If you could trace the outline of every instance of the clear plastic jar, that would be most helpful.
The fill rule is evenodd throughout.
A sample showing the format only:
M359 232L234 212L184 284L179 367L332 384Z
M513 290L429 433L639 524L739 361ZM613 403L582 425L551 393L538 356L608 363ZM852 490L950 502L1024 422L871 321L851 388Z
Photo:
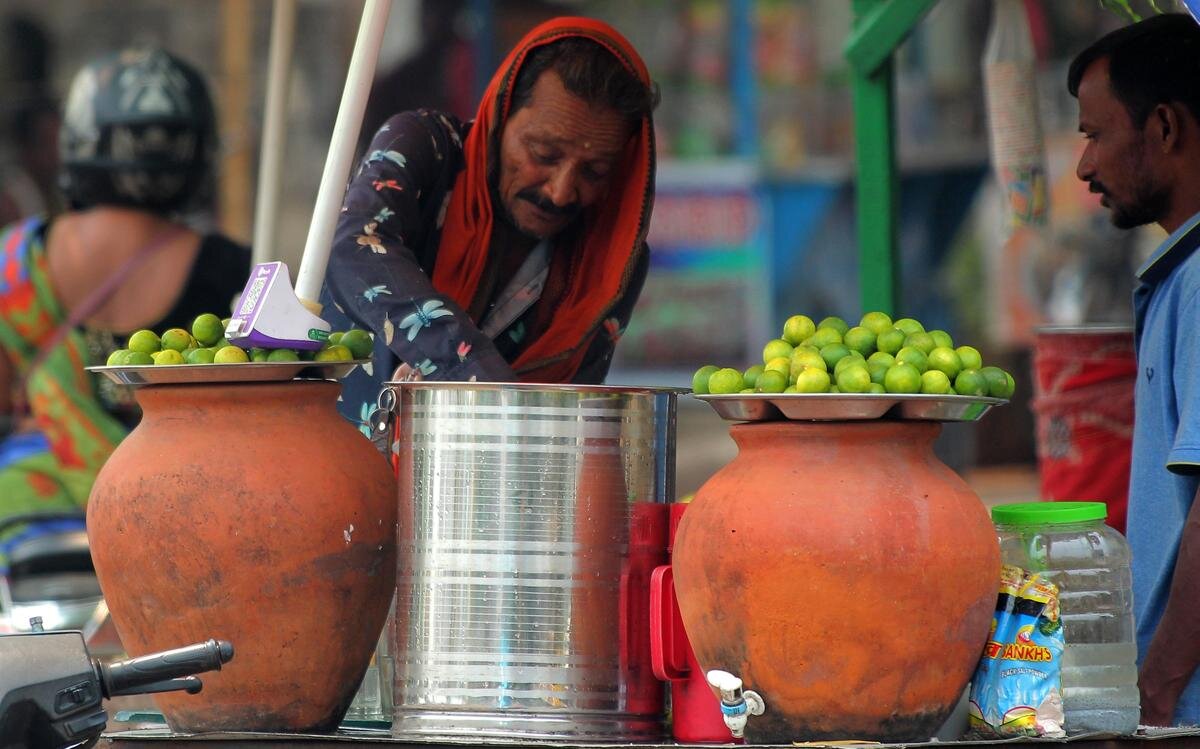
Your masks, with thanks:
M1071 735L1096 731L1130 735L1136 731L1140 715L1129 547L1123 535L1105 524L1106 505L1099 502L1039 502L996 506L991 513L997 529L1003 562L1034 572L1040 572L1058 586L1065 644L1061 674L1066 732Z

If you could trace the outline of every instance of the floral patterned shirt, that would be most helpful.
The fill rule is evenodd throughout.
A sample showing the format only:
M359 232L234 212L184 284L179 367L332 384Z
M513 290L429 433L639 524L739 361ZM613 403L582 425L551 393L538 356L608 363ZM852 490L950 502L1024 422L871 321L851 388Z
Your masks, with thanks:
M370 437L367 421L382 385L402 361L420 371L426 380L508 382L518 380L509 364L530 341L526 334L539 306L536 302L491 338L482 333L477 320L434 287L431 279L449 199L463 162L463 142L470 125L441 112L419 110L395 115L379 129L347 191L327 270L323 316L339 331L355 325L372 332L376 341L372 364L355 370L343 380L342 413ZM596 336L573 382L597 385L605 379L617 340L627 324L648 270L648 253L644 252L625 296L615 303L603 335ZM494 279L491 294L500 294L508 279Z

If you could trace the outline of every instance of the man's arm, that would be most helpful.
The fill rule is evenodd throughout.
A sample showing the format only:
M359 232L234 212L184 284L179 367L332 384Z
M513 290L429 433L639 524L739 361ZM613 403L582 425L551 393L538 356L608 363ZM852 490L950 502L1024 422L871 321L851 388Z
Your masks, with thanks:
M399 359L421 372L425 379L448 380L514 381L511 367L463 309L436 290L408 239L429 234L432 227L422 225L445 215L427 205L428 196L440 190L439 180L446 180L447 147L431 135L442 125L421 120L436 116L428 113L407 113L390 119L372 141L359 173L351 182L336 232L326 279L331 293L343 313L384 340Z
M1139 674L1139 686L1141 694L1141 723L1153 726L1172 726L1176 703L1200 661L1200 501L1198 490L1185 523L1166 608L1148 649Z

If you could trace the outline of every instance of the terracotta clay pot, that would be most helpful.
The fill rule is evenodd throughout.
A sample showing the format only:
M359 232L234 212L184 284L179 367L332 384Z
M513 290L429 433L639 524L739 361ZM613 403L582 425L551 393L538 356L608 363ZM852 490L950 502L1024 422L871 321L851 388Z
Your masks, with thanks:
M765 699L766 714L751 718L745 730L749 743L788 743L807 740L864 739L891 742L929 739L948 717L975 668L985 642L997 594L1000 560L997 540L985 508L965 482L936 458L931 445L941 426L930 422L865 421L861 422L786 422L736 425L730 428L740 453L702 487L679 525L673 560L678 601L685 627L703 669L729 670Z
M186 732L225 730L304 732L330 730L340 722L360 683L386 616L395 581L396 487L388 462L334 408L340 388L335 382L297 382L150 386L135 391L144 418L104 465L91 493L87 514L88 533L97 574L125 649L133 656L215 638L232 641L236 657L220 671L203 675L204 690L195 696L173 691L155 697L171 728Z

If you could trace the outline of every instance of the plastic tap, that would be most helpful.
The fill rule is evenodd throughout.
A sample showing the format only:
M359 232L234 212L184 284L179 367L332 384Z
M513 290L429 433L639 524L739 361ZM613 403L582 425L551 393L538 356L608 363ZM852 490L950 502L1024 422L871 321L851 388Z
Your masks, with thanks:
M719 695L722 717L734 738L742 738L745 726L750 716L763 714L765 710L765 702L759 694L752 690L743 690L743 683L741 679L728 672L720 670L709 670L706 675L708 683Z

